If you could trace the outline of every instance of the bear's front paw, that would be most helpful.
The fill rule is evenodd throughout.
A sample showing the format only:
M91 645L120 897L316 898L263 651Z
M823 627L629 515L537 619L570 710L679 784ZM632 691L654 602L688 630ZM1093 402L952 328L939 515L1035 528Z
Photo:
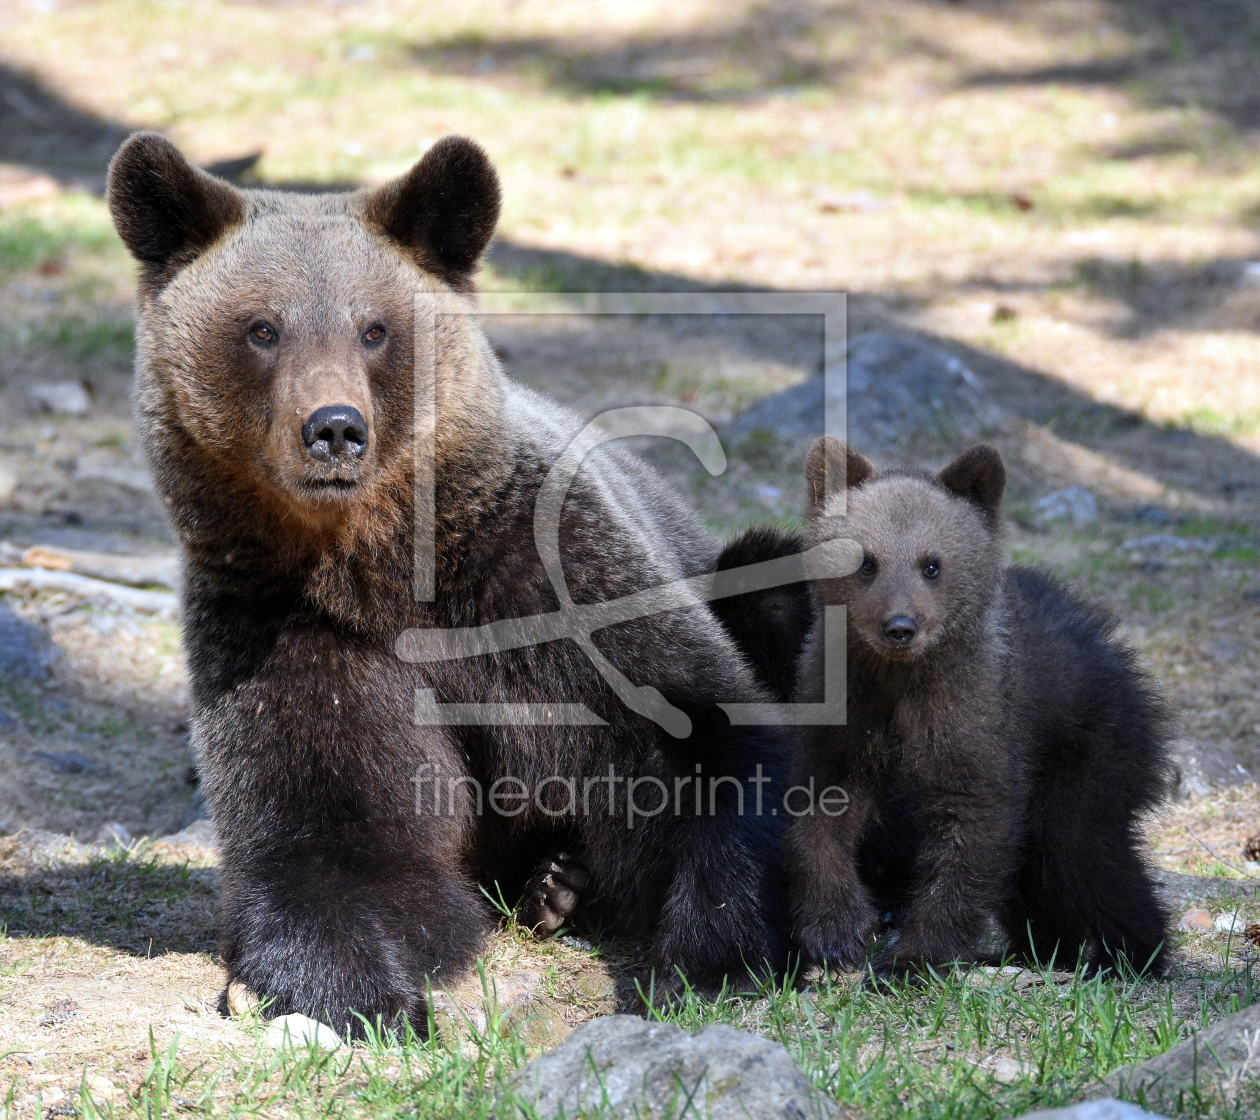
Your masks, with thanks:
M798 924L797 939L805 964L849 970L861 967L865 962L868 948L878 929L878 916L872 907L864 906L841 912L833 911Z
M903 935L880 951L871 966L875 977L896 980L924 980L957 964L975 964L979 958L962 940L926 942L916 937Z
M589 883L589 872L579 856L566 852L560 852L543 860L527 883L518 914L518 922L531 930L540 938L549 938L559 931L579 905L581 894Z

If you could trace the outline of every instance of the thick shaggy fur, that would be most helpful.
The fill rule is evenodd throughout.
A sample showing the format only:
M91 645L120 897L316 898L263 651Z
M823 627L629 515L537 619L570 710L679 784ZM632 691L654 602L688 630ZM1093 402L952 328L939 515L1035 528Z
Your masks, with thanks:
M851 801L841 816L810 815L792 823L789 840L792 906L801 947L809 962L858 965L886 910L896 914L900 938L874 963L884 973L976 958L989 917L997 917L1015 952L1026 958L1103 966L1125 956L1132 967L1163 970L1169 922L1140 851L1139 820L1166 792L1163 707L1130 651L1115 641L1112 622L1039 571L1002 567L999 510L1005 475L998 452L982 445L967 452L935 477L878 473L862 456L831 441L819 441L807 471L817 500L812 528L816 541L845 535L862 543L866 559L859 573L819 584L822 601L847 607L848 725L808 729L796 781L844 787ZM815 634L803 655L801 689L817 689L822 650ZM826 481L838 478L844 483L827 498ZM918 629L907 641L905 619Z
M238 191L193 169L164 138L142 133L122 148L111 167L109 202L121 237L142 262L137 380L138 427L185 553L183 606L200 768L222 844L222 952L230 977L270 1000L269 1014L301 1012L343 1027L363 1017L425 1021L424 985L454 977L477 953L492 922L477 882L520 883L554 842L581 842L590 876L585 903L608 929L650 937L661 989L678 990L680 972L703 993L786 959L779 820L738 814L729 785L699 814L693 800L626 826L625 778L657 777L670 791L696 774L750 777L760 763L778 789L788 767L787 741L777 730L732 728L716 703L770 698L704 603L597 632L600 651L637 684L652 685L691 717L693 734L680 740L625 708L569 640L463 661L411 666L394 655L399 633L410 627L459 627L554 610L558 605L533 544L534 500L549 468L582 422L507 380L471 316L438 316L435 356L436 434L436 601L413 598L413 302L427 292L467 292L498 213L498 179L478 146L455 137L437 144L407 177L377 190L336 197ZM678 497L631 455L607 447L592 454L572 487L561 521L561 556L574 601L597 602L712 569L719 549ZM439 702L582 702L607 722L599 727L416 726L416 688L433 689ZM304 447L300 425L317 409L333 405L357 408L369 430L365 453L315 462ZM567 812L561 785L508 817L478 806L471 778L488 787L508 775L534 790L548 777L576 778L579 812ZM420 772L441 775L442 797L412 783ZM619 783L583 785L614 768Z
M808 583L798 583L713 601L712 609L749 661L757 678L769 687L777 701L786 702L794 695L801 651L815 615L814 596ZM757 526L746 531L723 548L715 567L719 572L800 553L807 547L803 535L771 526Z

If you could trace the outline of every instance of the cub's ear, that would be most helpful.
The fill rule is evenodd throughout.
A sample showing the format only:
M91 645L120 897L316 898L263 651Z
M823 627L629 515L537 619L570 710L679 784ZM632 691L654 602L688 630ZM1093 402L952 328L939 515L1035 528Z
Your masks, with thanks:
M1000 517L1000 509L1006 481L1006 471L999 452L992 445L978 444L961 454L938 473L937 480L945 489L979 506L991 524L995 524Z
M156 133L141 132L132 135L115 154L109 166L107 185L108 206L116 229L128 249L142 266L142 284L156 288L220 237L224 231L245 219L244 197L235 188L190 164L171 141Z
M409 251L419 266L460 291L471 289L471 277L496 227L500 211L501 194L497 173L483 149L470 139L450 135L434 144L407 174L367 195L364 215L387 236Z
M822 515L828 497L843 487L857 488L874 476L876 472L872 463L842 441L832 436L823 436L816 440L809 450L805 471L808 491L808 517L813 518Z

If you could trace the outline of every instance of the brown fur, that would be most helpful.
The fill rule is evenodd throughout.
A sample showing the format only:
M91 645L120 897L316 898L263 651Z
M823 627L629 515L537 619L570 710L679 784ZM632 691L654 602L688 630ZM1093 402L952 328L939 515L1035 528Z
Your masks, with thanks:
M797 780L844 787L851 801L842 816L811 815L794 822L788 837L798 938L808 959L851 965L861 961L886 905L904 909L897 942L876 961L880 970L975 959L989 917L999 916L1016 948L1072 957L1080 947L1094 962L1127 952L1138 967L1159 962L1166 925L1137 850L1137 816L1162 793L1162 711L1124 650L1108 642L1108 628L1040 575L1001 568L1000 507L1006 473L996 450L980 444L949 464L935 477L879 473L860 454L833 441L818 441L808 463L815 541L846 535L862 544L867 561L855 575L817 584L823 602L847 607L848 723L807 732ZM813 634L802 657L801 690L808 699L821 687L821 635ZM1115 873L1116 881L1095 892L1090 881ZM918 626L909 641L900 619Z
M435 345L436 423L436 601L416 603L412 593L414 299L427 293L466 293L499 211L499 182L482 150L459 137L440 142L400 181L343 197L238 191L192 170L166 140L143 133L124 146L111 167L109 202L121 235L146 268L140 292L137 410L146 450L185 551L184 620L202 775L222 842L224 956L231 978L272 999L272 1014L301 1011L344 1026L357 1015L424 1019L424 986L467 965L490 921L476 881L522 882L553 842L582 844L591 878L587 906L611 928L651 936L664 988L679 988L679 969L703 991L785 958L777 904L778 824L737 817L724 799L716 816L662 815L629 828L594 796L590 815L558 819L531 805L518 817L477 816L468 786L441 813L418 803L411 780L426 763L449 777L518 777L532 788L551 775L652 774L669 785L702 762L709 773L751 774L757 761L778 776L786 762L782 735L729 728L716 702L765 697L730 640L704 604L602 631L596 640L609 659L638 683L652 684L693 718L693 736L679 741L624 708L573 644L563 641L463 662L408 666L395 657L394 643L405 628L463 626L555 610L557 603L533 545L533 501L550 465L582 422L508 381L471 315L438 316ZM718 548L680 499L637 459L613 447L592 454L572 487L561 523L561 555L575 602L600 601L713 568ZM416 727L415 688L433 688L441 702L584 702L607 721L607 727ZM363 457L316 462L304 450L300 428L315 408L354 406L371 429Z

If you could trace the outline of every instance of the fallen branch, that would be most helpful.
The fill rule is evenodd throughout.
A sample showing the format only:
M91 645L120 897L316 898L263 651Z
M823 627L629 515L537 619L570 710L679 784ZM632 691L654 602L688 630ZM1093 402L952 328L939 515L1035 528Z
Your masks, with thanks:
M61 591L87 598L104 598L139 611L167 616L175 616L179 599L172 593L147 591L63 571L55 571L38 568L0 568L0 591L11 591L23 586L43 590Z
M1184 826L1188 834L1207 852L1221 863L1237 872L1247 878L1255 880L1259 877L1237 866L1231 862L1223 858L1204 842L1194 834L1188 826Z
M20 561L22 566L69 572L111 582L143 587L154 584L172 588L177 586L180 562L174 557L161 557L128 555L72 549L46 545L36 545L24 550Z

